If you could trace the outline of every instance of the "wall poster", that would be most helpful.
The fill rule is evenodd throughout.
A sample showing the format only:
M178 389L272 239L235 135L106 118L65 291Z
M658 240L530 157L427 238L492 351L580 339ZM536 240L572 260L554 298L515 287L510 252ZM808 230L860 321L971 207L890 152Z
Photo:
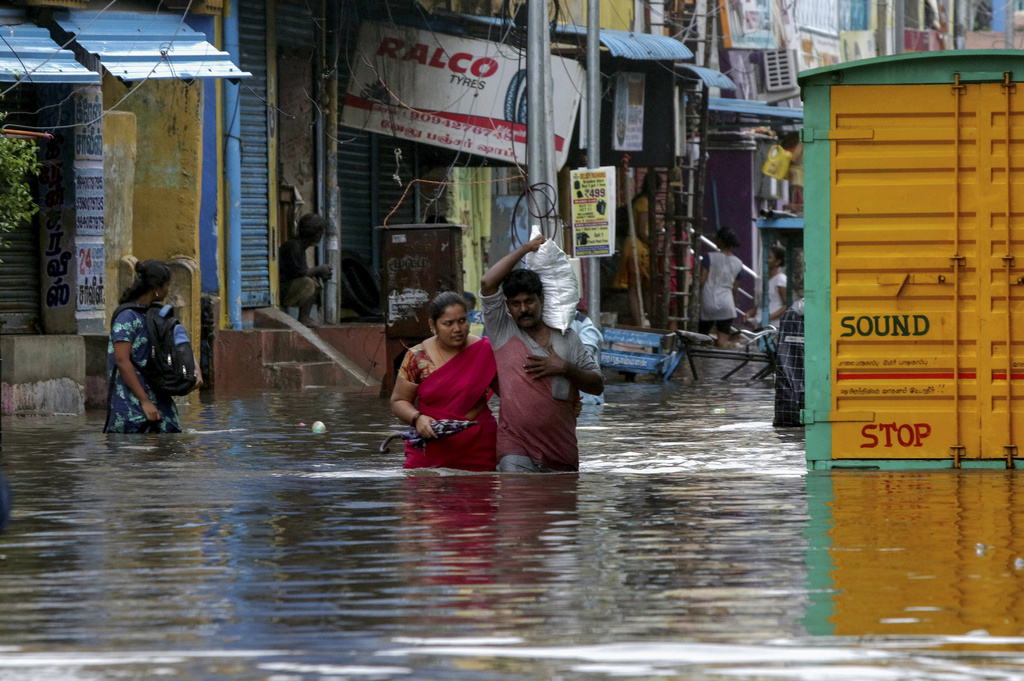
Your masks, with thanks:
M613 148L617 151L639 151L643 149L643 135L645 84L645 73L621 72L617 74L614 111Z

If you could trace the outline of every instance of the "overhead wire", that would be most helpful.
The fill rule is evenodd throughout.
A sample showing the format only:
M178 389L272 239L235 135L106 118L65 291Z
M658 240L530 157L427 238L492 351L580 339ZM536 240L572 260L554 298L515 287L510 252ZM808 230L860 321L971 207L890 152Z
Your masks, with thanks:
M20 125L19 127L28 130L59 130L91 125L100 121L109 113L116 110L136 92L144 84L151 78L163 62L167 61L170 67L168 55L173 48L173 43L194 1L190 0L188 5L181 15L173 39L161 44L161 59L156 62L143 79L129 86L129 90L116 102L102 111L99 115L88 121L83 121L62 125L38 126ZM68 45L72 43L94 23L98 20L102 13L110 9L119 0L111 0L104 8L97 12L84 27L46 60L47 62ZM61 106L73 98L76 93L72 92L55 106ZM36 114L56 105L49 105L36 109ZM20 83L16 84L0 93L1 97ZM36 70L43 65L45 61L37 65Z
M378 82L393 100L387 111L388 116L394 121L395 112L392 106L396 103L401 107L414 112L436 115L440 112L434 111L419 110L404 102L392 89L388 84L389 77L386 71L387 66L383 63L380 68L385 69L383 75L378 67L370 63L366 58L365 55L361 55L362 60L365 65L370 67L378 78ZM446 177L450 177L455 168L458 164L464 152L463 145L469 134L469 130L463 130L462 141L455 150L455 154L450 164L446 173ZM424 181L427 184L438 184L438 191L433 196L429 197L426 208L429 209L434 203L442 198L442 193L445 187L451 184L450 182ZM424 21L427 26L425 30L429 31L434 38L439 47L443 50L443 54L450 60L451 56L440 42L442 42L429 24L429 21ZM385 8L393 26L399 28L391 11L391 7L389 2L385 2ZM471 93L468 89L455 100L448 104L452 105L456 104ZM489 41L495 44L499 54L502 47L508 43ZM513 140L511 141L513 154L515 153L514 130L513 131ZM491 119L493 129L499 129L499 126ZM409 186L407 186L399 205L408 192ZM475 100L470 106L471 111L477 105ZM508 180L499 180L503 182ZM517 167L521 167L516 163Z
M426 184L436 185L439 191L429 205L440 196L440 192L446 186L470 184L493 184L507 182L518 179L525 179L525 174L515 152L514 129L512 131L513 137L511 144L513 155L513 161L520 172L516 175L495 180L452 182L448 180L442 181L429 180L417 178L408 183L399 201L386 218L385 223L389 220L406 196L413 185ZM524 190L531 215L543 220L549 219L555 208L549 197L549 205L542 210L536 198L533 194L537 189L546 185L536 184L538 185L530 185ZM378 78L387 93L392 96L397 103L407 109L417 111L403 101L395 94L387 84L385 79L389 76L384 72L384 78ZM515 34L510 30L505 30L501 39L496 42L499 50L503 46L512 44L511 37ZM449 167L446 177L450 176L462 153L461 149L456 152L455 158ZM516 50L519 62L517 70L521 70L521 60L523 55L521 50ZM390 11L390 4L386 3L388 14L395 26L394 18ZM375 75L381 76L380 70L372 66ZM436 35L431 28L427 28L432 33L437 41ZM498 130L497 125L492 119L492 125ZM469 132L464 133L463 140Z
M77 38L77 35L71 37L67 42L55 49L51 55L31 69L29 69L25 75L29 76L54 58ZM118 2L118 0L110 0L110 2L96 13L96 16L89 21L83 29L84 30L90 26L106 11ZM9 87L0 92L0 97L2 97L12 90L21 85L23 81L19 80Z

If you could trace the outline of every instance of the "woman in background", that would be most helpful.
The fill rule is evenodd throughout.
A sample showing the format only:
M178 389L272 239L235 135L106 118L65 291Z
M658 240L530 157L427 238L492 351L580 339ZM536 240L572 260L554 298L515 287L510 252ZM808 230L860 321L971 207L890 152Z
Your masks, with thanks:
M701 292L701 307L698 333L707 334L714 326L717 330L716 347L721 348L733 347L730 339L732 323L736 318L735 292L738 287L738 279L743 267L742 261L732 253L733 249L738 248L741 243L731 228L722 228L716 233L715 242L720 251L706 253L702 259L700 276Z
M158 394L148 386L145 379L137 368L145 365L149 357L150 341L146 329L145 313L135 306L147 307L166 298L170 287L171 271L167 264L159 260L147 260L135 264L136 275L133 284L123 292L119 301L120 305L134 303L134 308L118 308L112 321L110 340L108 346L108 374L110 378L107 419L104 432L117 433L180 433L177 409L172 396ZM202 384L202 377L197 365L197 388Z
M786 302L787 276L782 270L785 265L785 250L782 246L774 245L769 247L768 260L769 269L768 278L769 306L768 304L769 315L768 324L777 324L787 308ZM763 319L763 308L757 307L747 312L746 319L756 327L761 327Z

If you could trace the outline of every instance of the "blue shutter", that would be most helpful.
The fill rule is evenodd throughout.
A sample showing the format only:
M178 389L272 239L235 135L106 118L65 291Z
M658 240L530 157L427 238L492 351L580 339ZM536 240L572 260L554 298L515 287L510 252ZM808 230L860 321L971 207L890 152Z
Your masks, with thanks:
M242 257L241 270L242 288L241 303L243 307L260 307L272 305L270 286L269 186L269 109L267 105L268 81L266 38L266 19L264 0L239 0L240 68L253 76L242 80L240 88L241 158L241 203Z

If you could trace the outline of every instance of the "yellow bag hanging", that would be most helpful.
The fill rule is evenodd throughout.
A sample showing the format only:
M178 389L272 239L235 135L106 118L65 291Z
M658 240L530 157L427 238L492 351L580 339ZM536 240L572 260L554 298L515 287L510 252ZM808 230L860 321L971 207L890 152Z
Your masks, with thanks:
M762 173L768 176L781 180L787 179L790 161L792 157L792 153L786 150L781 145L775 145L770 148L767 159L762 168Z

